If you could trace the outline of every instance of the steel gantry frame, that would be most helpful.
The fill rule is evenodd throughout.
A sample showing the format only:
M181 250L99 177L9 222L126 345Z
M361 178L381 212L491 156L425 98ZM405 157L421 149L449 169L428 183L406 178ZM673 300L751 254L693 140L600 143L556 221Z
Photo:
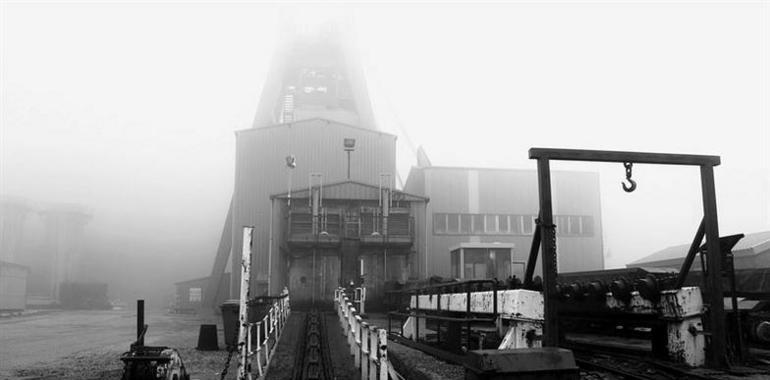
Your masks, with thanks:
M698 166L700 170L703 207L703 224L706 241L708 271L706 281L708 285L708 324L710 332L710 343L707 356L707 365L713 368L720 368L726 366L726 335L721 274L721 258L713 168L721 163L720 156L672 154L638 152L562 149L538 148L530 148L528 158L537 160L540 210L525 275L525 284L531 285L538 252L542 246L542 262L544 302L544 327L543 346L557 347L559 343L557 298L556 289L558 272L557 265L557 253L553 217L550 160L567 161L613 162L623 163Z

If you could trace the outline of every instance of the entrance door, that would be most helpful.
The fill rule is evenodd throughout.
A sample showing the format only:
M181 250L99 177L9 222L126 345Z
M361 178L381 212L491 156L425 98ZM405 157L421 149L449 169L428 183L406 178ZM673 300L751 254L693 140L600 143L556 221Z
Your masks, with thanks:
M289 270L289 281L292 307L307 308L314 305L319 306L333 302L334 289L338 288L340 272L340 263L338 255L323 255L319 252L315 252L317 253L293 259Z

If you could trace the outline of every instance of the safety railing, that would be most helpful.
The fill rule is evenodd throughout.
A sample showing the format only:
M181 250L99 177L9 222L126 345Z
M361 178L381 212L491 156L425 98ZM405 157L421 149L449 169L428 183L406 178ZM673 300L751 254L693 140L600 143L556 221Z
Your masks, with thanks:
M353 357L355 367L360 370L360 380L397 380L404 379L393 368L388 360L387 345L387 331L368 324L361 317L351 301L345 293L344 288L340 288L335 291L335 305L343 335L347 337L347 341L350 348L350 353Z
M288 292L286 292L278 297L270 297L274 300L272 306L261 320L248 324L247 335L247 343L248 363L255 361L258 375L260 379L264 377L267 368L272 358L279 339L285 326L290 313L290 305Z

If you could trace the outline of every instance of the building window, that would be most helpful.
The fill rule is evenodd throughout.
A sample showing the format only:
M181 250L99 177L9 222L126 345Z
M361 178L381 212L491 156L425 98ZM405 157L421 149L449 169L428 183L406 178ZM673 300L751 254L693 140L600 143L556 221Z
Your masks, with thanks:
M520 279L523 275L524 271L523 262L515 262L512 248L463 248L454 249L451 253L451 272L453 277L468 280L490 279L494 278L501 279L505 279L513 275L517 275Z
M460 233L463 234L469 234L471 233L472 221L472 215L470 214L460 214Z
M200 288L189 288L189 302L193 303L196 302L201 302L202 300L202 289Z
M459 214L455 214L449 213L451 214L446 214L447 220L447 233L452 234L459 234L460 232L460 216Z
M497 215L498 223L498 231L503 234L505 234L509 233L509 215Z
M484 217L485 229L485 233L490 234L494 234L498 233L499 229L498 228L498 215L489 214L485 214Z
M433 233L441 235L494 235L529 236L533 234L536 223L536 215L481 214L440 213L433 213ZM592 237L594 229L592 216L578 215L553 215L557 235L563 237Z
M436 213L435 215L434 213L434 232L437 233L444 233L448 232L447 229L447 214L440 213Z
M485 227L484 225L485 219L483 214L474 214L476 215L472 215L472 230L474 234L484 234L485 232Z

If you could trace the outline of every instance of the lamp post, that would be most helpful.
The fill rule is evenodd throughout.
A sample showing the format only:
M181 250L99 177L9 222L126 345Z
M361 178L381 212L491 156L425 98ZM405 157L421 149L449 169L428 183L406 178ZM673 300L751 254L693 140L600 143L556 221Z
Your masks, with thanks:
M345 138L344 141L344 149L347 153L347 178L349 181L351 177L350 170L350 166L351 152L355 150L355 144L356 140L352 138Z

